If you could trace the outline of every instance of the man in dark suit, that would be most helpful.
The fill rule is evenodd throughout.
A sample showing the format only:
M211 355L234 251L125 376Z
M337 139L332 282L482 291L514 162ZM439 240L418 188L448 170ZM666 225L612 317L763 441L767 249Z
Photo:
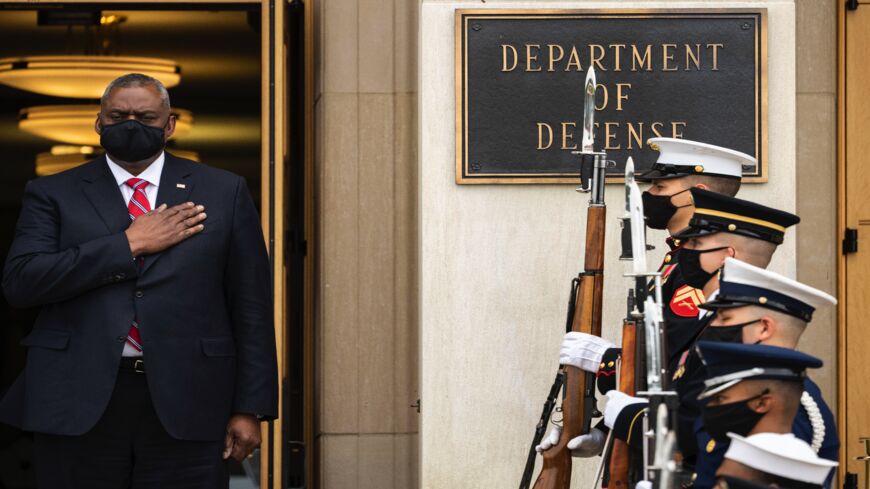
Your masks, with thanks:
M241 460L259 445L259 420L277 417L277 376L269 266L258 215L242 177L171 155L162 149L175 128L167 91L157 79L134 73L111 82L104 95L95 125L107 154L77 168L28 182L15 237L3 272L3 289L11 305L41 308L32 332L21 342L28 347L27 366L0 403L0 420L35 433L35 465L40 488L227 488L226 457Z

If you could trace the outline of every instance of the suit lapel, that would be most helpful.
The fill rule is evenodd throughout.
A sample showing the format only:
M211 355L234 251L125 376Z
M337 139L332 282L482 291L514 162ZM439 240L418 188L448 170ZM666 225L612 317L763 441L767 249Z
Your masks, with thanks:
M187 201L190 193L194 187L190 177L193 169L192 165L183 160L177 158L166 151L165 156L164 166L161 174L155 206L156 208L165 203L169 208ZM145 257L142 273L146 272L167 250L166 251Z
M83 173L83 191L111 233L116 233L124 230L130 225L130 219L126 203L117 183L108 167L105 157L102 156L87 164L89 168Z

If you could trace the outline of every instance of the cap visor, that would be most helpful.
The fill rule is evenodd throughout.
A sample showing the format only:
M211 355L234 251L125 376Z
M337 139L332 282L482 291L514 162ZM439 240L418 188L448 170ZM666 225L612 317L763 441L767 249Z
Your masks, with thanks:
M693 226L689 226L672 236L672 237L680 240L712 234L715 234L721 231L707 229Z
M750 305L758 305L753 303L734 302L732 301L722 300L717 297L716 299L698 305L698 307L707 310L716 310L721 309L736 308L745 306Z
M704 400L735 385L745 379L734 379L727 382L718 385L705 388L697 397L698 400Z
M635 175L635 180L641 182L650 182L658 180L664 180L678 178L683 177L689 175L689 173L663 173L657 169L653 169L639 174Z

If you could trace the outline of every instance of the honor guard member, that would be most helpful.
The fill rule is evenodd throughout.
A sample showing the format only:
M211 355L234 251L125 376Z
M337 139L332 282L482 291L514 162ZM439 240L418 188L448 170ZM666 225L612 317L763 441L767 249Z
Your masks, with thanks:
M647 145L660 152L657 161L650 170L636 177L637 182L650 182L650 188L642 194L646 225L653 229L666 229L670 236L665 240L668 248L659 270L662 275L663 316L666 326L666 350L669 354L668 367L676 364L677 355L688 347L695 334L694 328L697 324L698 305L705 301L701 290L686 283L679 266L679 257L685 241L674 236L688 226L694 210L690 189L697 188L731 197L735 196L740 188L743 168L756 168L756 159L744 153L726 148L689 140L670 138L650 138Z
M745 437L729 432L731 442L724 461L717 474L718 480L717 489L767 488L772 487L799 489L821 489L832 474L837 462L818 457L807 443L791 434L760 433Z
M688 285L699 289L712 301L719 292L719 270L728 256L763 268L768 265L777 246L782 243L786 228L799 222L799 218L792 214L744 200L726 196L694 187L690 191L695 208L688 227L674 237L685 241L679 257L679 266L683 278ZM690 340L690 347L679 355L672 377L672 387L678 392L680 401L677 428L678 444L684 458L684 465L693 467L698 449L694 432L694 421L700 414L700 404L697 397L703 387L704 369L693 347L698 338L716 340L716 332L707 327L712 319L712 312L701 310L693 328L695 334ZM625 440L638 438L631 433L640 428L632 422L642 410L645 399L635 398L613 390L608 395L609 401L605 409L605 424L609 427L616 426L614 436ZM628 405L633 408L622 412Z
M720 278L720 288L715 300L701 305L703 309L715 311L716 315L710 324L709 331L714 332L717 340L731 343L760 344L795 349L815 310L820 307L836 304L836 299L821 291L780 275L727 257ZM840 445L832 412L823 399L819 388L811 379L805 378L799 406L791 431L799 438L809 443L819 456L831 460L837 460ZM699 451L695 471L697 475L695 487L712 487L715 481L714 473L721 462L729 441L720 429L718 436L712 436L700 418L694 426ZM710 359L703 357L705 364Z

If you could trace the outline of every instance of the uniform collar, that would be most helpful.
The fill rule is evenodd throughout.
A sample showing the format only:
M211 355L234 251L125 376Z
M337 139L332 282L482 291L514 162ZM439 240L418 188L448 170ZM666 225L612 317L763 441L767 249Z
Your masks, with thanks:
M165 160L165 152L161 151L160 155L141 173L135 176L131 174L126 170L113 161L111 159L107 153L105 156L108 166L118 186L124 185L126 181L132 178L137 178L145 180L151 185L158 188Z

